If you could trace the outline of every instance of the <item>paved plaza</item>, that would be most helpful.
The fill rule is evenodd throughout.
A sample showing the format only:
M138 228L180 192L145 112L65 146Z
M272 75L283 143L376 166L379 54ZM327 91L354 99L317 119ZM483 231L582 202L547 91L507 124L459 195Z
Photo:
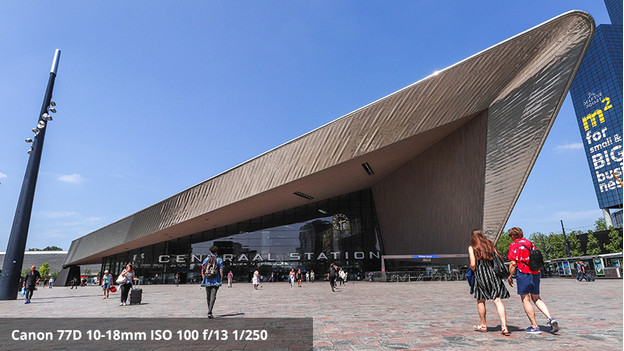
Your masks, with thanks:
M572 279L551 278L542 280L542 296L553 314L560 322L561 330L556 334L527 335L524 330L529 324L514 288L510 289L512 298L505 300L511 337L500 336L499 322L493 303L488 302L488 333L480 333L472 330L472 326L479 323L475 301L469 293L469 286L463 281L445 282L382 283L349 282L332 293L327 282L306 283L302 288L290 288L287 283L264 283L261 289L254 291L251 284L238 283L232 288L222 287L219 291L214 313L219 318L313 317L314 323L314 348L320 350L358 350L403 349L426 350L436 349L525 350L622 350L623 322L623 280L599 280L594 283L578 282ZM119 306L119 292L112 294L110 300L102 300L100 287L83 287L72 290L68 287L39 288L35 293L31 304L25 306L23 298L13 301L0 301L0 317L108 317L112 318L133 317L205 317L207 311L204 290L197 285L143 285L143 305ZM543 330L549 330L544 317L539 313L538 322Z

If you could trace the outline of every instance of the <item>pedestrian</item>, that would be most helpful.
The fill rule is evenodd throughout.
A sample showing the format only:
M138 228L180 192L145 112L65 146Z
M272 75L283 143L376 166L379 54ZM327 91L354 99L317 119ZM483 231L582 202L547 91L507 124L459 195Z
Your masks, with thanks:
M298 285L298 287L302 287L302 283L303 275L300 268L298 270L295 275Z
M335 290L335 284L337 268L335 264L333 263L331 263L329 269L328 277L330 284L332 292L336 291Z
M102 284L103 294L103 299L108 299L109 297L110 289L112 285L112 276L109 272L109 270L105 270L101 280Z
M52 289L54 281L54 278L50 278L49 285L49 289Z
M345 273L343 269L344 268L340 268L338 274L338 280L340 284L340 285L344 285L345 281Z
M594 281L594 279L590 273L588 273L586 268L583 262L579 261L581 275L579 281L581 281L584 279L588 282Z
M180 278L179 273L176 273L174 277L174 282L176 286L176 287L180 285L179 284Z
M252 279L252 283L254 288L254 290L258 290L259 283L260 277L259 272L260 271L256 270L253 275Z
M201 286L206 288L206 297L208 308L208 318L213 319L213 309L218 289L222 285L223 271L223 260L217 256L218 248L214 245L209 248L210 254L203 262L202 269L202 276L203 280Z
M306 272L306 282L309 283L310 281L310 272Z
M581 274L582 276L581 267L581 262L579 261L577 262L575 262L576 270L577 268L577 273L576 280L580 282L581 280Z
M532 271L529 266L530 249L535 249L535 246L528 240L523 237L523 233L521 229L517 227L513 227L508 231L510 236L513 241L509 246L508 257L510 261L508 283L513 287L513 275L517 268L517 272L516 281L518 294L520 295L523 306L527 316L531 324L526 330L527 333L539 334L541 331L536 321L535 312L531 300L535 305L548 319L548 323L553 333L557 332L559 328L558 322L552 317L545 302L540 297L540 293L539 289L540 283L540 271Z
M23 283L23 287L25 290L25 300L26 298L25 304L30 304L32 296L35 289L41 278L39 271L37 271L35 266L33 265L27 273Z
M227 276L228 282L228 288L231 288L232 286L233 274L232 270L230 270Z
M120 284L121 298L120 306L124 306L127 305L127 301L129 293L132 287L133 280L135 279L135 273L133 270L132 264L128 263L118 278L116 282Z
M292 267L289 273L289 281L291 288L294 286L295 276L294 268L293 270Z
M314 282L315 278L315 274L313 270L311 270L310 275L310 282Z
M75 276L74 276L71 281L71 287L70 289L76 288L77 290L78 284L78 278Z
M485 237L481 229L474 229L471 235L471 244L468 248L470 263L470 268L474 273L474 296L477 300L478 313L480 318L480 324L473 326L474 331L487 332L485 300L493 300L501 322L501 334L508 337L510 334L507 327L506 312L502 299L510 298L509 292L504 285L502 280L494 273L494 267L493 254L502 259L492 241Z

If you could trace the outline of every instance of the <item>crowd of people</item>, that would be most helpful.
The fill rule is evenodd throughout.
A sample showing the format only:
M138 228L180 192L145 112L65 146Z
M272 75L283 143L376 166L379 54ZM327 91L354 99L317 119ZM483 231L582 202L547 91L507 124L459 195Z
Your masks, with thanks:
M502 269L502 258L495 245L478 228L471 232L471 244L468 248L470 270L466 275L476 302L480 323L473 326L474 331L488 332L485 300L493 300L501 325L501 335L509 336L510 332L507 326L506 308L502 300L510 298L510 294L504 283L505 279L510 287L514 286L514 273L517 292L530 323L525 333L537 334L542 332L536 321L534 305L548 319L547 323L554 334L559 330L559 323L552 316L546 304L540 296L540 270L544 265L536 266L535 260L539 261L540 257L534 258L537 249L533 243L524 237L521 228L515 227L508 231L512 241L509 247L507 258L510 262L508 269ZM222 285L224 266L223 258L218 257L218 248L214 246L209 248L210 254L203 260L201 272L202 278L201 286L206 289L206 298L208 309L208 318L214 318L213 311L218 289ZM128 294L137 278L130 262L114 282L109 270L105 271L101 279L103 299L108 299L111 291L115 289L114 285L118 283L120 290L120 307L127 304ZM31 301L33 293L41 279L40 274L33 265L23 280L22 289L27 305ZM336 284L345 284L349 274L331 262L327 275L332 293L336 288ZM313 282L315 278L314 271L304 272L300 269L291 269L288 275L288 280L291 287L302 287L302 281ZM593 281L595 279L586 270L582 261L575 262L578 273L577 280ZM261 285L262 277L257 269L252 276L253 289L258 290ZM228 288L232 287L233 273L230 269L227 275ZM72 289L79 284L77 278L73 278ZM274 282L274 273L269 280ZM176 274L176 283L180 279Z

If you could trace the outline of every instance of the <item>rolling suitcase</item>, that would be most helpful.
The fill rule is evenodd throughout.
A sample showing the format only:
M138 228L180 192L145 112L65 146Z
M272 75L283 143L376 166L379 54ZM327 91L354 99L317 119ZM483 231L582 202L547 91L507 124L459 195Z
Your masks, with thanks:
M137 288L137 289L132 288L130 292L130 305L139 304L141 304L142 298L142 289Z

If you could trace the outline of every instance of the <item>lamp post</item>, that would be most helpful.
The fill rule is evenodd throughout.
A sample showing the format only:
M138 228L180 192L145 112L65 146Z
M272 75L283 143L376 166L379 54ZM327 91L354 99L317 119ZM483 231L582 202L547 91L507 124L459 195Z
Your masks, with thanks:
M22 186L6 251L2 272L0 276L0 300L16 300L19 287L18 287L24 256L35 190L47 124L53 119L48 112L56 113L55 104L51 99L60 57L60 49L56 49L47 86L37 124L33 131L35 135L32 139L28 138L26 142L32 142L32 147L28 152L30 156L28 161Z

